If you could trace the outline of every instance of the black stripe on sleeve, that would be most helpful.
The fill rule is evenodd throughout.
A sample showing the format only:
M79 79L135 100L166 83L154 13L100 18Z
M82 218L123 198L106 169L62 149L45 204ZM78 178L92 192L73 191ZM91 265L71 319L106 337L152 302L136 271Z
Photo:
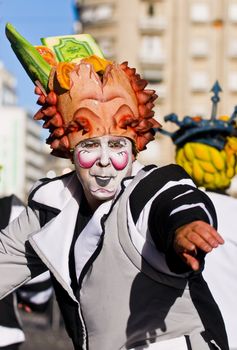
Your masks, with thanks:
M144 207L149 200L169 181L178 181L184 179L190 179L189 175L185 172L183 168L175 164L171 164L163 167L158 168L152 172L146 177L142 179L132 192L129 199L130 203L130 207L133 219L135 223L136 223L141 212ZM147 170L146 166L143 170Z
M173 187L160 194L153 202L151 208L149 218L149 229L155 244L159 250L166 252L172 243L175 230L183 225L197 220L201 220L205 222L210 223L209 217L211 217L213 221L213 226L217 227L217 220L214 206L206 194L198 189L187 186L179 186ZM175 198L178 194L189 190L191 191L183 195ZM177 209L179 210L177 212L171 215L172 211ZM185 204L185 208L181 207Z

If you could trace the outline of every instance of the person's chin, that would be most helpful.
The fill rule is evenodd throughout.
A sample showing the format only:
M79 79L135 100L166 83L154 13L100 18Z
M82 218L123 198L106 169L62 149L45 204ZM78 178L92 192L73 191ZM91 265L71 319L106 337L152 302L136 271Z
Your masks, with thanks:
M115 195L115 191L113 190L102 188L98 189L97 190L92 192L93 197L95 198L104 201L102 200L107 200L112 199Z

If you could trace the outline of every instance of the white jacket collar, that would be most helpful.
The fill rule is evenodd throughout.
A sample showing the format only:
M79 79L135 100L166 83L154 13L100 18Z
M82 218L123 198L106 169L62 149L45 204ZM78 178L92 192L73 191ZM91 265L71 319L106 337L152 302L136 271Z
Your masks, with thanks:
M81 186L75 173L73 173L65 178L52 181L47 184L40 187L31 198L38 203L59 209L60 213L37 232L34 233L29 240L31 244L44 263L45 263L57 279L68 292L73 299L75 299L70 286L71 281L69 273L68 258L75 227L81 194Z
M36 190L32 196L32 200L36 202L44 205L48 207L52 207L61 210L65 207L66 203L71 199L71 197L78 193L80 197L81 189L81 185L79 181L75 172L73 172L68 175L64 177L57 178L50 181L44 186L44 182L37 182L35 186L32 191L36 188ZM79 193L77 192L79 188ZM76 198L78 200L81 198Z

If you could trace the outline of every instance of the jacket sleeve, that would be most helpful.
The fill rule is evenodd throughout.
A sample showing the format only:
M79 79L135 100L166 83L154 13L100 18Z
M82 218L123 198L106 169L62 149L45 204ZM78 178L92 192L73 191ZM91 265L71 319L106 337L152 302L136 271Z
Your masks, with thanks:
M28 242L28 236L32 233L40 229L39 219L37 213L28 206L22 213L3 230L0 233L0 299L28 281L46 270L46 268L34 251Z
M198 220L205 221L217 229L217 219L215 209L213 204L207 195L196 187L187 173L180 167L170 168L171 172L167 177L167 184L154 199L151 206L148 223L150 232L157 249L168 255L167 259L171 261L174 259L175 254L173 251L173 242L175 230L185 224ZM204 255L200 255L201 260L203 259Z

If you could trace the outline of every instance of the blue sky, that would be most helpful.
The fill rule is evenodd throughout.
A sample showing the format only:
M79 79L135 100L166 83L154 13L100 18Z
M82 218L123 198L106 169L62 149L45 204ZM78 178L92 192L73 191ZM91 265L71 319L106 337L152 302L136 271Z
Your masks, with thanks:
M18 105L34 112L40 107L35 104L37 98L34 92L34 86L22 67L11 48L8 40L5 35L5 26L8 21L17 29L17 31L21 34L33 45L41 45L40 38L42 37L62 35L73 33L73 22L75 18L75 14L73 8L74 0L42 0L38 1L34 0L0 0L0 59L6 68L17 80L17 85Z

